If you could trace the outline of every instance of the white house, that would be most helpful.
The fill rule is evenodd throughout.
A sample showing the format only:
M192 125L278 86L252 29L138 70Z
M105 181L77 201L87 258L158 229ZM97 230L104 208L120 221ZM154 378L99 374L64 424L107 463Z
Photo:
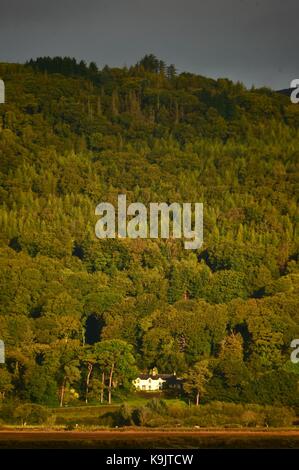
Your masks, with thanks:
M133 382L134 387L138 391L145 391L149 392L154 391L160 391L166 387L171 387L180 388L181 386L182 379L177 378L175 373L173 374L160 374L154 369L150 374L139 374L137 378Z

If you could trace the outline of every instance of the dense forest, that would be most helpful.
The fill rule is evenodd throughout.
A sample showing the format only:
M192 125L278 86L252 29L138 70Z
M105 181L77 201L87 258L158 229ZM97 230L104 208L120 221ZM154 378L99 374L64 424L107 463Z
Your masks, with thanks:
M290 342L299 336L298 204L299 106L290 103L289 97L266 88L248 90L241 84L225 79L214 80L190 73L177 73L175 66L166 64L152 55L147 55L132 67L98 69L95 64L68 58L40 58L24 64L0 64L0 76L6 84L6 103L0 106L0 279L0 337L6 345L6 364L0 366L0 400L17 400L49 405L88 401L104 401L128 393L138 370L145 372L156 366L161 373L175 373L186 378L185 394L196 397L196 378L201 371L206 381L200 399L207 402L217 400L239 403L298 405L299 367L290 361ZM126 194L128 202L204 202L204 245L197 251L184 250L183 240L112 239L100 240L95 237L95 206L103 200L117 205L117 194Z

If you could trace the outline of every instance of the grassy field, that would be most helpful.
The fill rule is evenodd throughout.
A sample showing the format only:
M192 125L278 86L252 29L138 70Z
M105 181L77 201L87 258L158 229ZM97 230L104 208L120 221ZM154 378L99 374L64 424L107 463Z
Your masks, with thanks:
M60 408L52 408L51 411L53 415L53 424L74 426L76 425L95 426L99 424L99 418L105 415L109 416L110 413L113 413L119 409L123 403L117 403L109 405L106 404L100 405L72 406ZM150 398L139 396L134 396L126 399L126 404L132 407L137 407L142 406L148 403ZM185 407L189 406L184 401L177 399L167 399L167 406Z
M40 448L57 449L157 449L217 449L232 448L239 449L266 448L270 449L283 448L299 448L299 431L296 427L288 428L232 428L225 429L220 427L210 428L201 428L194 426L187 428L178 426L153 429L144 427L126 426L118 428L103 425L103 417L108 417L119 410L122 404L116 403L111 405L97 405L73 406L51 409L51 422L41 426L1 426L0 431L0 449ZM148 398L140 396L133 396L125 402L132 407L139 407L149 402ZM167 399L167 405L183 409L188 409L188 404L178 399Z

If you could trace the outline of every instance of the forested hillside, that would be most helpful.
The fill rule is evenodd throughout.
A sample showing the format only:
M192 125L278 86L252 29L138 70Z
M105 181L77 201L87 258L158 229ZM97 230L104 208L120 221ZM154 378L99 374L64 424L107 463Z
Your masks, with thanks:
M265 88L248 90L241 84L224 79L214 80L188 73L178 74L173 65L168 66L153 56L147 56L130 68L103 68L66 58L41 58L24 65L0 63L0 76L6 84L6 104L0 106L0 214L1 238L0 337L6 344L6 364L0 366L0 393L3 399L13 398L46 404L105 399L110 395L124 393L139 370L146 371L156 366L161 373L188 374L199 361L207 360L211 376L204 399L269 404L298 404L298 367L290 362L290 342L299 336L298 207L299 107L290 103L289 98ZM199 251L185 251L182 240L98 240L94 233L96 204L105 201L116 204L119 193L125 193L129 202L204 202L204 244Z

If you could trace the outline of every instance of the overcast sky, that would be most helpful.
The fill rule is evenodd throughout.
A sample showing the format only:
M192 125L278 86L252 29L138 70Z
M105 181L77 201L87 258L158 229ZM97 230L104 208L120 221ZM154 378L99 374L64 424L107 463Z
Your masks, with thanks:
M153 53L168 63L175 63L179 71L189 71L212 77L225 77L241 81L247 85L267 85L277 89L288 87L292 79L299 77L298 30L299 0L0 0L0 61L21 62L40 56L65 55L96 62L100 68L106 64L113 66L131 65L147 53Z

